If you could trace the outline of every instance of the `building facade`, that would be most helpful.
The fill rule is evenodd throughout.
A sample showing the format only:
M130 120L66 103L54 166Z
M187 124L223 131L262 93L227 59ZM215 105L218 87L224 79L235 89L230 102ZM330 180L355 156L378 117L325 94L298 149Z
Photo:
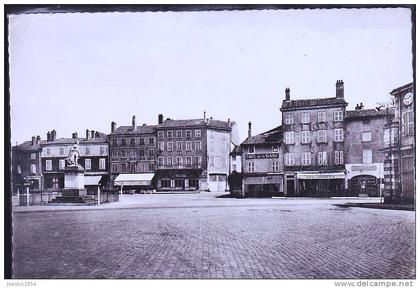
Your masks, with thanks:
M89 191L91 190L96 191L99 186L103 186L107 180L108 172L108 147L107 138L105 134L95 131L86 130L86 138L79 138L77 133L73 133L72 138L57 138L55 129L47 134L47 141L43 141L41 145L41 163L43 179L43 191L61 191L64 187L64 176L65 160L68 156L70 149L78 142L80 146L80 153L78 163L82 166L85 171L85 188Z
M415 200L415 128L414 113L415 107L413 82L395 89L390 93L393 98L395 112L393 117L389 117L384 129L384 167L385 201L391 203L402 203L407 202L412 204Z
M243 196L251 197L262 196L284 196L284 180L283 157L283 131L282 126L277 127L266 132L253 136L251 132L251 121L248 128L248 138L241 144L243 169L242 167L242 186Z
M290 100L290 88L286 88L286 96L281 107L284 144L285 195L290 196L340 196L345 194L345 167L344 150L345 134L344 119L347 103L344 99L344 82L340 79L336 84L336 97L332 98Z
M344 153L345 157L346 177L345 187L349 196L367 195L376 197L382 194L382 186L384 174L383 157L382 149L383 147L383 130L387 117L387 113L393 113L392 109L388 111L384 109L361 109L355 110L347 111L345 117L345 149Z

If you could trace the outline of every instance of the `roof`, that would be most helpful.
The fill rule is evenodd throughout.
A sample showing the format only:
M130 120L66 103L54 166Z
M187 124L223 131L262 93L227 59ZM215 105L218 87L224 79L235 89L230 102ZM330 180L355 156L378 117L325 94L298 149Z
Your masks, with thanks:
M176 120L171 119L167 119L160 125L158 126L168 128L177 127L181 128L185 127L203 127L221 129L231 129L231 123L233 122L222 121L209 118L210 119L205 119L201 118L201 119Z
M107 138L106 136L104 137L97 137L89 139L83 138L57 138L56 140L52 141L45 141L47 140L42 141L41 145L45 145L64 144L73 144L77 141L78 141L80 145L86 144L97 143L105 143L107 142ZM105 135L106 134L101 133L101 134Z
M132 126L121 126L115 129L114 132L110 133L111 135L114 134L151 134L155 132L157 126L155 125L143 125L141 126L137 126L135 130L132 129Z
M242 154L242 150L240 146L241 145L235 145L231 152L230 153L231 156L237 155L241 155Z
M283 131L282 126L279 126L272 129L257 135L251 137L242 142L241 145L258 144L278 144L282 143L283 139Z
M26 141L20 144L15 146L17 149L25 151L36 151L41 149L41 145L39 144L32 145L32 141ZM41 140L40 143L46 142L45 140Z
M310 107L323 106L344 105L346 106L348 103L342 98L338 98L334 97L332 98L328 98L306 99L302 99L292 100L288 101L284 100L283 101L281 109L290 109L303 108Z
M383 108L384 109L379 110L379 111L375 109L368 109L354 110L350 110L346 111L346 114L345 119L350 118L369 117L383 117L387 115L387 113L390 114L394 114L394 108L389 109L388 112L387 111L387 110Z
M413 83L409 83L409 84L404 85L400 87L396 88L389 93L393 95L398 93L400 92L403 92L405 90L409 90L407 89L413 88Z

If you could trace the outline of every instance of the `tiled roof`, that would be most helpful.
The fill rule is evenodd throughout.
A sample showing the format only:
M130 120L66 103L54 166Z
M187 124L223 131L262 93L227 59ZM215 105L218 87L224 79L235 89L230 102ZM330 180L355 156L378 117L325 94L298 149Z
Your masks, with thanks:
M288 101L284 100L283 101L281 109L287 109L302 108L306 107L323 106L341 105L345 105L349 104L342 98L338 98L334 97L333 98L329 98L307 99L302 99L292 100Z
M141 126L137 126L135 132L132 128L132 126L121 126L115 129L111 134L151 134L155 132L157 126L155 125L145 125Z
M393 95L397 93L413 87L413 83L409 83L409 84L404 85L400 87L394 89L389 93Z
M257 135L251 137L242 142L241 145L256 144L265 144L278 143L276 144L282 143L283 139L283 130L281 125L270 130Z
M230 154L231 156L238 155L242 154L242 150L240 146L241 145L235 145Z
M377 117L386 116L387 114L387 112L385 108L380 109L382 110L371 109L351 110L346 111L346 118L350 118L369 117ZM393 113L394 115L394 108L392 108L388 110L388 114L392 115Z
M197 119L179 120L167 119L162 123L163 124L158 126L167 128L172 127L201 127L214 128L227 129L231 129L230 124L229 122L211 119Z
M64 144L73 144L77 141L79 141L79 144L99 143L106 143L107 141L107 137L97 137L95 138L90 139L82 138L59 138L54 141L45 141L47 140L42 141L41 145L45 145ZM100 133L104 135L106 134Z
M32 145L32 141L26 141L16 146L19 150L28 151L36 151L41 149L41 148L40 144L38 144ZM45 140L41 140L41 143L46 142Z

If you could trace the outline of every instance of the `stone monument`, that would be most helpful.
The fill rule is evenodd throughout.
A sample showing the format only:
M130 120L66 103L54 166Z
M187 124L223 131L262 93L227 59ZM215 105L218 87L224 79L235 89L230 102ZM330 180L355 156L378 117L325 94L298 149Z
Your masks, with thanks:
M75 145L71 148L68 157L65 161L66 163L64 170L64 185L63 196L82 196L86 195L86 190L84 186L84 170L82 166L78 162L80 154L79 142L77 140Z

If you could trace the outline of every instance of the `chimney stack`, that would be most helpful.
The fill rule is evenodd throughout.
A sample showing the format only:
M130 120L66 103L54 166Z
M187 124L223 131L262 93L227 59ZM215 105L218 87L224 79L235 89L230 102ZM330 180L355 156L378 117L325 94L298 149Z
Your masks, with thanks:
M285 90L285 101L290 101L290 90L291 89L287 88Z
M57 131L53 130L51 132L51 141L55 141L56 139L56 132Z
M36 137L34 136L32 136L32 145L33 147L36 143Z
M249 139L252 135L251 130L252 124L249 120L248 127L248 137Z
M336 85L336 98L339 98L344 99L344 84L343 80L337 80Z
M206 120L206 111L204 111L204 120Z
M164 124L163 123L163 114L159 114L158 117L158 125Z
M133 115L132 118L132 130L135 131L136 129L136 116Z
M36 143L39 144L40 144L41 138L38 134Z
M93 130L91 130L91 139L94 139L95 137L95 131Z
M95 134L95 138L99 138L99 132L96 131Z
M112 121L111 124L111 132L112 134L115 130L116 126L116 122Z
M51 133L49 130L47 133L47 142L50 142L51 140Z
M90 133L89 129L86 129L86 140L89 140Z

